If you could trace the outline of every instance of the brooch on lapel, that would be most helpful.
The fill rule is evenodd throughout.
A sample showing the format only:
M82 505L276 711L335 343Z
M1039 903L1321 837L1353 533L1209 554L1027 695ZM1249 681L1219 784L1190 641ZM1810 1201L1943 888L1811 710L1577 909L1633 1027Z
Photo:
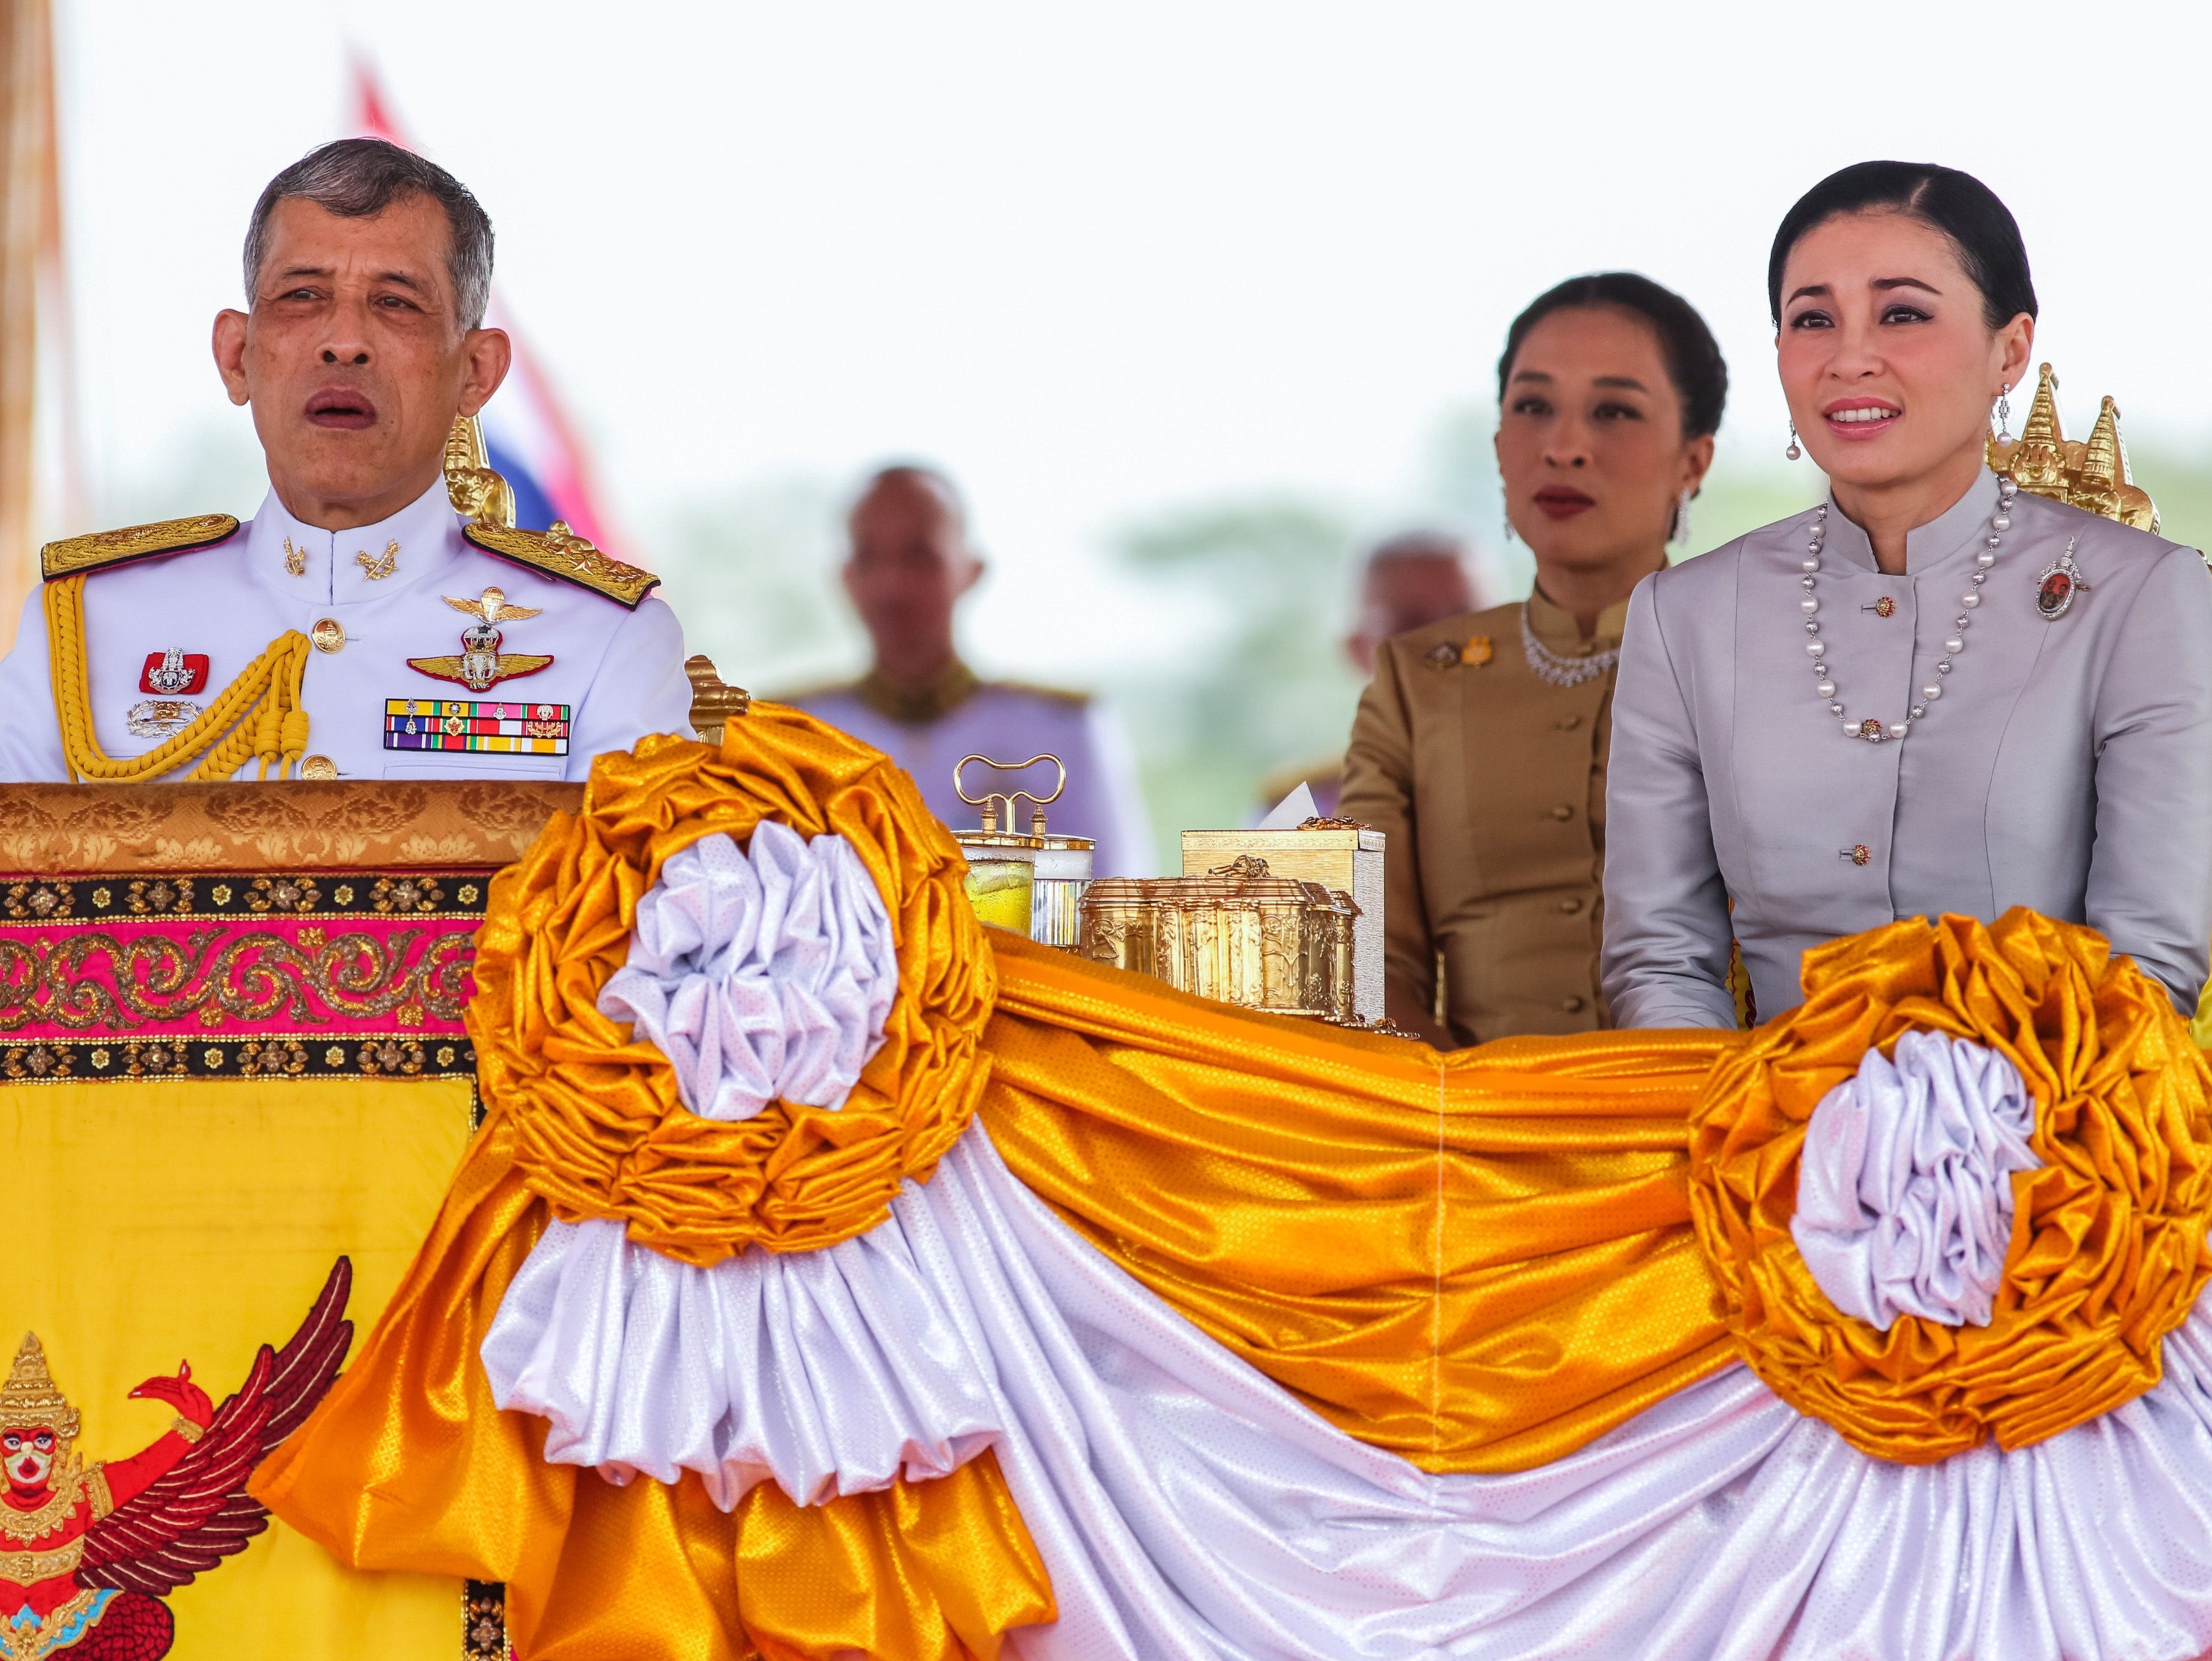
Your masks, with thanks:
M2081 575L2073 558L2078 538L2070 538L2064 551L2039 576L2036 599L2037 610L2047 620L2054 620L2066 613L2077 593L2087 591L2091 586Z
M1493 654L1493 643L1489 636L1478 635L1469 638L1462 648L1448 642L1441 642L1425 654L1425 660L1432 667L1440 671L1449 669L1462 663L1479 666L1490 661Z

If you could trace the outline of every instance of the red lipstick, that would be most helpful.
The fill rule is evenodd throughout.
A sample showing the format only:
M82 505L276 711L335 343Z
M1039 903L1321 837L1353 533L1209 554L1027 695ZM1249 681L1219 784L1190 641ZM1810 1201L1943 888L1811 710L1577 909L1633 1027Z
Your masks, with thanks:
M1537 490L1532 499L1535 506L1550 519L1559 520L1569 519L1595 506L1595 498L1573 488L1562 485L1547 485Z

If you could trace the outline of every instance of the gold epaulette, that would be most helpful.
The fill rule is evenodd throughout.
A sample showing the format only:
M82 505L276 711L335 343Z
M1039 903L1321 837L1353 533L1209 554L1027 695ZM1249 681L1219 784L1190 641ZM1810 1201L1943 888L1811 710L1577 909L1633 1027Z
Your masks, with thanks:
M41 551L42 575L46 581L95 571L149 557L198 549L223 542L237 532L240 521L228 514L212 514L79 536L46 544Z
M1016 692L1073 708L1085 708L1095 700L1089 692L1014 680L990 680L983 683L983 689Z
M479 521L465 523L462 532L471 544L489 553L589 589L634 610L660 581L657 575L609 557L586 539L574 534L564 522L556 520L549 531L532 531Z

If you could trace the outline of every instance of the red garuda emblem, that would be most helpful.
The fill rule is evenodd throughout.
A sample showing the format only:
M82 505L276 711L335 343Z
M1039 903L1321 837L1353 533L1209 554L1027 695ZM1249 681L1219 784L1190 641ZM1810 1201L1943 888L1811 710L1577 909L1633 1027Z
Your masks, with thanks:
M340 1258L301 1329L280 1352L261 1345L246 1382L216 1409L182 1362L178 1375L149 1378L129 1394L167 1402L178 1409L170 1432L125 1461L84 1465L74 1450L82 1417L53 1381L38 1336L25 1337L0 1399L0 1661L157 1661L171 1649L173 1620L161 1597L239 1551L267 1525L267 1512L246 1489L259 1461L301 1424L332 1383L350 1345L353 1324L343 1317L351 1284L349 1260Z

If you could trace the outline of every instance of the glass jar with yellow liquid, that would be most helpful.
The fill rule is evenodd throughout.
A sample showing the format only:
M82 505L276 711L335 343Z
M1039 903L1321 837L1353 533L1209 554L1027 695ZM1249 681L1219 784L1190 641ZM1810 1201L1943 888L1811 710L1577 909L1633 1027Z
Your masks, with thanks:
M1030 931L1037 859L1045 844L1045 838L987 829L953 833L969 862L964 891L979 919L984 923L1027 935Z

